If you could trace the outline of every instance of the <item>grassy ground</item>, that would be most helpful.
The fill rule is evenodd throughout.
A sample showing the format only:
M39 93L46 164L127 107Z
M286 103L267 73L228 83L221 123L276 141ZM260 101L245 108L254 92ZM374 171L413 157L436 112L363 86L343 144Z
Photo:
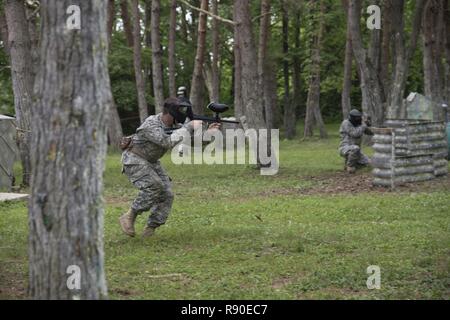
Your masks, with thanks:
M260 176L258 171L249 166L174 166L166 156L163 162L174 182L175 201L173 211L167 224L160 229L155 237L146 241L139 238L130 239L122 234L117 223L119 216L125 211L136 192L120 172L120 155L108 155L105 177L105 246L106 270L110 297L114 299L407 299L450 299L450 179L417 186L414 190L404 189L394 192L365 188L344 188L351 185L351 178L339 172L343 169L342 161L337 154L337 126L328 128L334 135L326 141L281 141L281 168L278 176ZM27 275L27 211L24 203L0 204L0 298L24 298ZM368 290L366 285L367 275L366 270L369 265L378 265L381 269L381 290ZM365 170L356 176L355 180L368 179L369 171ZM138 219L137 226L139 232L144 228L146 216ZM335 185L337 192L329 192Z

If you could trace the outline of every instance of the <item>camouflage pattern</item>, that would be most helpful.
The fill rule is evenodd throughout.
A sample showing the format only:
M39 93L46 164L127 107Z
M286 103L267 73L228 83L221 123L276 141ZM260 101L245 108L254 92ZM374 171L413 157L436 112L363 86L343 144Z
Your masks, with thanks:
M364 166L368 164L369 160L367 156L362 153L361 148L361 144L363 135L366 134L371 135L372 133L368 126L366 124L356 127L348 120L344 120L341 125L340 129L341 141L339 148L340 155L346 159L346 165L350 167Z
M194 131L188 123L180 129L173 132L172 137L164 132L165 126L161 119L161 114L157 115L148 117L142 125L137 130L133 138L134 145L138 147L142 157L128 150L124 151L122 155L123 172L134 186L139 190L139 194L132 204L132 210L138 214L151 210L151 214L148 220L148 226L155 228L165 223L171 210L174 196L172 191L170 178L162 167L159 160L169 149L176 145L186 131L190 134Z

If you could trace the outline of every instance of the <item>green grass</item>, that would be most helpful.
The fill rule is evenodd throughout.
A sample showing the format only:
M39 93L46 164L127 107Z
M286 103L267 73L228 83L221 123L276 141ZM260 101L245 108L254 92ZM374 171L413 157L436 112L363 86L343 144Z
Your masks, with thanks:
M155 237L146 241L139 238L129 239L121 233L117 222L119 217L127 208L136 192L124 176L120 175L120 155L109 154L105 176L105 264L110 297L114 299L384 299L450 299L450 205L449 186L421 192L403 192L302 195L300 191L314 186L318 182L310 177L330 176L343 169L342 161L337 154L338 137L335 133L329 140L281 141L280 171L278 176L262 176L251 166L174 166L166 156L163 163L173 180L176 197L173 210L167 224L159 229ZM22 203L0 204L0 298L23 298L27 280L27 206ZM368 265L378 265L381 269L381 290L368 290L366 286ZM137 229L141 233L147 216L138 218ZM332 125L330 132L336 133L337 127Z

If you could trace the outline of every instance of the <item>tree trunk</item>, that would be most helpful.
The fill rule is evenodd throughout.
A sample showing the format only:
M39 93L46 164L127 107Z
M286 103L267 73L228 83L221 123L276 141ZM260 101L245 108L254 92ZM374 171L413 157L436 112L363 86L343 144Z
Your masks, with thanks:
M352 74L353 56L351 40L350 27L348 16L348 10L349 6L348 4L348 0L344 0L343 3L344 10L346 14L347 18L347 24L346 47L345 52L344 73L343 88L341 98L341 103L342 109L343 119L347 119L351 108L351 98L352 78Z
M445 63L445 87L446 89L444 93L445 93L445 97L444 97L447 104L450 104L450 5L448 2L444 2L445 15L444 20L445 18L445 58L446 56Z
M164 100L163 81L162 64L162 55L160 29L160 0L152 0L151 28L152 46L152 70L153 86L155 102L155 112L158 113L162 112L163 108Z
M290 85L289 58L289 18L287 5L286 1L283 1L282 6L282 22L283 44L283 67L284 89L284 119L285 135L286 139L292 139L296 136L295 120L296 118L295 113L295 109L291 101L290 92Z
M121 13L121 17L125 34L126 39L128 46L132 48L133 46L133 29L129 13L128 2L128 0L120 0Z
M416 1L416 5L409 47L407 47L405 43L404 26L404 1L402 0L392 2L391 15L395 23L392 28L394 32L395 42L395 56L393 62L393 78L391 82L392 84L389 96L387 115L388 118L392 118L394 119L406 117L406 112L403 101L406 87L410 64L413 57L421 27L421 19L425 0L420 0Z
M215 102L220 102L220 85L219 56L220 38L219 21L216 19L212 19L212 44L213 42L212 49L212 60L211 73L212 95L211 100ZM218 0L212 0L212 14L218 15Z
M33 177L29 212L29 288L31 297L35 299L101 299L107 296L104 269L103 238L103 207L102 200L104 163L106 150L106 125L111 99L107 60L106 1L56 0L41 0L42 33L39 70L36 80L36 109L33 114L32 131ZM81 8L83 22L81 30L66 30L67 8L75 4ZM79 291L77 287L77 274L80 281Z
M294 112L292 116L295 117L292 122L297 123L296 115L300 110L302 94L301 91L301 10L299 6L295 11L294 32L294 37L295 51L293 55L293 104Z
M442 55L444 51L444 0L428 0L426 7L425 5L423 22L424 30L423 34L424 42L424 80L425 94L440 105L443 102L444 96L444 69ZM443 120L444 115L440 107L439 110L435 110L436 117L435 120Z
M271 5L270 0L262 0L261 5L261 15L259 40L258 55L258 87L260 91L260 96L264 98L262 99L266 125L269 129L273 127L273 117L272 106L267 98L266 93L268 89L265 85L266 85L265 76L267 60L267 50L268 40L270 29L270 15Z
M324 139L328 137L322 117L320 109L320 85L321 57L322 39L324 28L324 22L325 6L323 0L320 0L320 10L319 25L315 35L313 35L313 46L311 56L311 75L308 93L307 104L307 109L305 123L304 138L309 137L313 135L314 123L318 124L320 131L320 137Z
M262 98L259 93L258 84L257 59L257 52L253 36L250 6L249 0L234 0L234 14L240 47L241 57L241 68L242 100L245 114L249 128L257 129L261 129L266 127L264 119L264 114L262 106Z
M175 53L176 31L177 6L177 0L172 0L170 8L170 14L169 37L168 53L169 75L169 94L171 97L175 97L177 92L176 83L176 68Z
M115 16L116 12L115 7L115 0L108 0L107 15L107 25L108 39L108 43L111 44L113 31L114 31L115 21Z
M22 163L23 177L22 186L29 186L30 182L31 168L31 157L30 152L31 134L30 130L31 120L31 105L32 101L34 78L33 79L32 50L27 21L25 11L24 2L19 0L7 0L5 3L5 14L8 27L8 46L10 51L11 67L11 73L14 95L15 113L17 121L18 131L18 146Z
M380 70L379 68L380 75L379 77L383 87L384 94L389 106L391 86L391 80L390 63L391 57L392 33L394 22L399 23L393 19L392 11L393 9L393 0L383 0L382 13L383 18L382 27L382 36L380 64Z
M119 151L119 144L121 139L123 135L123 131L120 118L116 104L114 103L114 99L112 98L109 115L108 130L108 138L111 146L114 151ZM108 47L111 51L112 43L111 45L113 30L114 32L115 18L115 0L108 0L107 15L107 25L108 43Z
M361 88L363 100L362 110L371 117L373 124L377 126L381 125L384 120L382 90L377 71L372 64L364 46L362 41L360 24L362 0L349 0L349 9L350 31L354 56L360 72L361 80Z
M142 124L148 116L148 108L146 100L145 89L145 84L142 67L141 40L141 32L140 21L141 23L139 8L139 0L133 0L132 3L133 27L133 45L133 59L134 63L135 77L138 100L139 116Z
M203 110L204 78L203 77L203 66L205 57L206 45L206 35L207 19L207 15L203 13L199 14L198 30L197 45L197 49L191 85L190 97L193 107L194 113L201 114ZM201 9L208 10L208 0L201 0Z
M234 56L233 74L234 90L234 111L236 119L240 119L245 113L244 107L242 99L242 76L241 49L239 37L239 30L235 25L234 32L234 46L233 50Z

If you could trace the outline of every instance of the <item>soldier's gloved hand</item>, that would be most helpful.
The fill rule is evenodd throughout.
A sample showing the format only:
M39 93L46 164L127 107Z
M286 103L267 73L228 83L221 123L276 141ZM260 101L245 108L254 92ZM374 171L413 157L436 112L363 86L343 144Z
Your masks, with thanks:
M370 119L367 119L365 122L365 124L368 126L366 127L371 127L372 125L372 123Z

